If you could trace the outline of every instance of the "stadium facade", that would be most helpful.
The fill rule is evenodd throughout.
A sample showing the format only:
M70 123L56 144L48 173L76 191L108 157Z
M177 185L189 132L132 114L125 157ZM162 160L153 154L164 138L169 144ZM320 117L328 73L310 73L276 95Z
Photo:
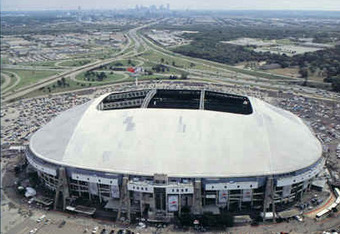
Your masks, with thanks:
M221 207L230 211L248 210L253 208L265 210L300 199L323 168L322 146L309 127L299 118L291 113L254 98L206 90L178 90L150 89L108 94L64 112L31 136L29 147L26 152L27 160L37 170L39 177L47 187L56 193L56 205L62 193L64 210L70 197L83 197L105 203L105 208L118 211L118 217L134 213L156 220L168 219L181 213L181 208L188 207L194 215L206 212L218 213Z

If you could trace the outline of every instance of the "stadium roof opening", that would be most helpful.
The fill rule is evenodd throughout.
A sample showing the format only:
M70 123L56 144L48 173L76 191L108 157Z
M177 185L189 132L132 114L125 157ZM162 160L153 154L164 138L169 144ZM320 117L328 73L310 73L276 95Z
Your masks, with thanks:
M99 105L99 109L104 110L135 108L143 107L147 108L168 109L202 109L207 110L233 113L238 114L252 114L252 105L247 97L209 91L199 90L176 90L158 89L153 91L143 90L141 91L127 92L116 94L111 94L104 98L102 102Z

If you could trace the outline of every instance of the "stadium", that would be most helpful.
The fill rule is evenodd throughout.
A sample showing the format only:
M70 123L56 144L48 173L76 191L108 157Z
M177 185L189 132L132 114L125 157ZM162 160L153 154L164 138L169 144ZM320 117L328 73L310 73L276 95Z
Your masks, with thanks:
M182 208L187 207L191 213L199 215L208 212L218 215L221 209L232 212L257 209L262 211L282 207L300 199L323 168L322 146L309 127L298 116L255 98L207 90L143 89L107 94L62 113L31 136L26 155L28 161L36 170L39 177L46 187L55 192L55 206L61 201L64 209L68 208L70 199L80 197L103 204L105 209L117 211L118 217L134 214L156 220L166 220L177 215L181 215Z

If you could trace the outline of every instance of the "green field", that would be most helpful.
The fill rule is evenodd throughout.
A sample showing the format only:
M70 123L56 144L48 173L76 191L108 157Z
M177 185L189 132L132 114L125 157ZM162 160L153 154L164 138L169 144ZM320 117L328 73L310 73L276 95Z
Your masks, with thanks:
M10 69L4 69L4 71L7 71L15 73L21 78L20 81L16 87L15 85L15 89L18 89L35 83L41 80L49 77L58 73L57 71L44 71L38 70L36 71L32 70L28 70Z
M50 94L69 91L80 89L81 89L93 86L97 86L99 85L86 84L82 84L78 82L68 79L66 79L67 86L63 87L64 86L59 87L57 84L57 82L34 91L24 96L25 97L33 97L37 96ZM50 87L50 92L49 90Z
M82 60L82 59L80 60L69 60L59 63L60 66L75 67L82 66L92 62L94 60L86 59Z
M1 73L3 73L9 76L10 78L10 82L6 87L2 87L1 85L1 90L7 89L7 88L12 86L16 81L17 80L14 76L14 75L5 71L1 71ZM3 84L4 79L3 77L1 78L2 82L1 84Z

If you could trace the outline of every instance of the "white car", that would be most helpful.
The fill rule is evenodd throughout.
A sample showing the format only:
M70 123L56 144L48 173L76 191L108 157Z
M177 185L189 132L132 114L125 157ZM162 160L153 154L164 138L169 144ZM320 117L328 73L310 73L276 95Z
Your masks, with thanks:
M98 229L98 226L97 226L93 228L92 233L97 233Z
M42 215L41 217L37 219L38 224L39 223L45 219L46 215Z
M29 234L33 234L37 232L37 230L39 229L36 228L32 229L29 233Z
M299 221L299 222L303 222L303 218L301 216L297 215L296 217L295 215L295 219Z

